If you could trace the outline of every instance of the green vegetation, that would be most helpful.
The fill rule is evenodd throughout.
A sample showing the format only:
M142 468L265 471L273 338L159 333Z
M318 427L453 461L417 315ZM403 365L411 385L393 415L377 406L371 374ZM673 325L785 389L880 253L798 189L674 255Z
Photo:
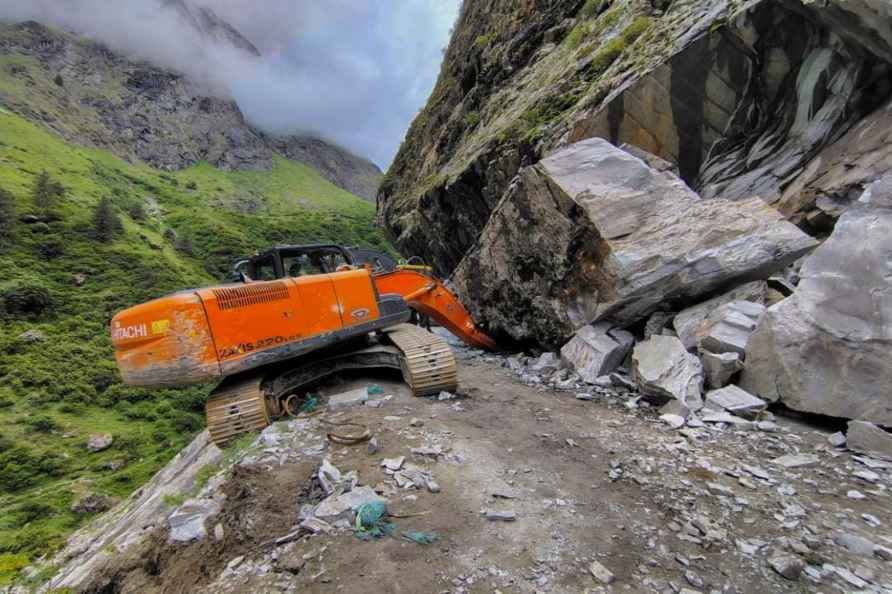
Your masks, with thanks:
M115 235L123 230L123 226L119 217L115 212L111 200L107 197L102 197L94 211L93 218L94 236L96 240L102 243L109 243L114 239ZM131 205L129 210L134 210L137 205ZM133 220L140 220L137 217Z
M42 170L35 179L31 193L35 208L44 216L54 213L56 208L59 203L65 196L65 188L58 182L53 180L46 170Z
M586 1L579 13L582 18L591 18L600 15L606 8L610 4L610 0L586 0Z
M650 27L650 19L642 16L634 19L620 34L609 41L600 48L593 58L586 71L586 79L596 78L602 74L619 58L622 53Z
M479 123L481 119L480 113L476 111L472 111L465 114L464 119L465 124L468 129L472 129L476 127Z
M129 164L106 152L74 146L0 107L0 218L15 225L12 241L0 242L0 268L8 272L0 280L0 500L0 587L11 580L27 561L62 545L70 532L90 518L76 515L69 508L86 491L123 498L146 481L203 427L203 405L210 387L152 390L124 386L118 378L107 324L118 310L184 288L206 285L227 278L230 261L275 243L331 241L389 250L388 244L374 224L374 206L330 184L309 167L277 157L270 172L223 172L204 162L178 173L163 173L141 164ZM40 213L46 203L35 204L35 186L66 188L52 205L53 216L25 217ZM88 453L85 443L93 433L112 433L114 445L99 453ZM109 213L120 222L120 230L100 242L97 223ZM0 76L0 86L15 84L18 79ZM17 218L6 215L10 205Z
M15 206L15 197L9 192L4 189L0 188L0 247L6 242L11 240L15 226L16 209Z

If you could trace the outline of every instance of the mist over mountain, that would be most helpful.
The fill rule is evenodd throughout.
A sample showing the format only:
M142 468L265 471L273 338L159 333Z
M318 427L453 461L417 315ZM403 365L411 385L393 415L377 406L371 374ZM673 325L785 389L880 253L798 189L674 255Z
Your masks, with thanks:
M410 121L426 99L434 83L450 29L457 15L460 0L410 0L397 7L368 0L337 0L327 3L270 1L260 7L230 0L132 0L125 3L109 3L102 0L0 0L0 19L8 21L34 20L94 38L117 50L181 72L221 96L234 98L250 123L273 135L314 134L366 156L382 166L389 164Z

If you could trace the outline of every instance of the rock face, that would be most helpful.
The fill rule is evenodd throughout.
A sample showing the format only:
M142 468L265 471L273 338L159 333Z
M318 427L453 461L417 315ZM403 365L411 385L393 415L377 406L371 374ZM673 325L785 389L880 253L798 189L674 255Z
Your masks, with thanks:
M561 348L561 357L565 364L574 369L584 381L594 384L598 377L609 374L622 364L635 342L634 336L622 329L614 328L608 323L601 323L591 326L583 326L570 341Z
M479 319L487 320L490 329L518 340L559 341L584 324L608 318L624 326L642 319L660 306L664 306L713 292L729 284L762 278L794 261L814 246L816 242L782 219L778 213L758 199L736 201L702 200L671 172L659 171L601 139L593 138L563 148L523 172L495 210L477 244L454 273L453 281L465 301L474 305ZM518 319L519 310L525 310L526 322Z
M275 153L308 164L334 184L372 200L381 172L370 162L316 138L301 137L271 138L250 126L234 101L218 98L211 90L172 71L116 54L103 45L31 22L16 24L0 24L0 53L33 59L35 65L2 72L30 90L28 96L0 91L4 106L44 126L69 141L106 149L125 159L143 161L158 169L180 170L203 160L226 170L270 170ZM254 56L258 52L249 41L207 9L179 0L164 0L202 34ZM51 81L58 75L63 80L90 82L58 86Z
M831 237L805 261L800 272L802 279L794 295L768 309L747 346L747 366L740 385L768 400L782 402L792 409L892 425L892 401L887 390L892 380L892 287L890 265L892 261L892 177L886 177L870 186L859 201L841 217Z
M635 346L632 356L632 374L642 393L660 399L676 399L693 411L701 409L703 405L702 397L703 373L701 363L697 357L687 352L682 343L675 337L657 335Z
M71 536L66 546L55 558L65 564L50 582L50 588L59 590L69 588L76 591L89 590L94 580L100 580L105 568L113 563L119 551L123 551L143 541L151 535L152 528L166 521L168 508L164 501L165 496L176 496L191 489L195 484L199 470L218 461L223 454L209 439L206 430L198 436L147 483L121 504Z
M445 59L438 84L427 106L415 121L379 192L380 218L404 254L421 256L444 274L450 273L472 247L519 169L557 147L594 136L644 149L678 167L682 178L703 196L737 200L758 196L803 225L822 233L859 195L865 185L892 168L888 73L892 62L892 20L885 0L802 2L798 0L711 0L663 3L614 0L599 15L580 10L580 2L553 0L546 10L531 10L508 0L466 3Z

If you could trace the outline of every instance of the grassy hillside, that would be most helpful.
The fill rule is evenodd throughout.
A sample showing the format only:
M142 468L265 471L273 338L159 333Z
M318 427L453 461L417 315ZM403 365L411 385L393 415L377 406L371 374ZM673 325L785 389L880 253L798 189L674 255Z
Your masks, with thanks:
M374 206L328 183L308 167L279 158L270 173L224 172L204 163L177 173L164 173L140 164L128 164L106 152L73 146L0 106L0 187L14 194L17 222L12 239L0 245L0 461L0 585L10 580L27 561L54 548L90 516L76 515L69 508L84 493L125 497L176 453L203 426L202 407L209 387L154 391L125 387L117 377L108 331L109 319L119 309L176 290L224 279L231 260L276 242L333 241L382 248L387 246L374 224ZM68 191L53 220L24 223L20 218L36 211L29 192L37 174L44 169ZM123 223L123 230L110 244L95 241L91 216L102 197L110 197ZM112 433L113 447L100 453L89 453L85 446L90 433Z

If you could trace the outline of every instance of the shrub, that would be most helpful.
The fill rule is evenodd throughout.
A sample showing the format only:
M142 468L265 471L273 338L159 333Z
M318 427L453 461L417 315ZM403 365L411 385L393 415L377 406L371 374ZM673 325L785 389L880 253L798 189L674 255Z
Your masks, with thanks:
M51 237L44 238L40 244L38 250L41 256L46 259L55 259L65 254L65 243L57 237Z
M39 316L51 307L52 301L49 289L39 282L28 279L20 279L0 284L0 302L6 314L16 317L31 318Z
M60 427L56 421L45 415L37 415L24 419L23 423L29 432L48 433L60 429Z
M16 213L14 196L8 191L0 188L0 243L10 239L14 230Z
M194 246L191 240L187 237L178 237L174 242L174 248L178 251L186 255L190 256L194 256L195 251Z
M580 15L584 18L590 18L599 15L609 3L607 0L587 0L580 11Z
M55 84L60 87L64 87L64 82L63 78L61 74L57 74L53 79Z
M59 183L52 179L47 171L44 170L35 178L31 193L34 203L37 209L44 214L49 214L53 212L60 201L64 198L66 191L64 187Z
M479 112L473 111L466 114L464 118L464 122L469 129L472 129L478 125L481 119Z
M189 190L197 190L198 188L198 184L194 181L190 181L186 184L186 188Z
M93 232L95 240L105 243L111 242L116 234L122 230L122 225L118 216L115 212L110 198L104 197L98 203L93 215Z
M137 202L132 204L127 207L127 213L130 218L135 221L144 221L146 218L146 213L143 203Z
M566 42L571 49L575 49L579 47L583 41L590 33L590 25L584 22L579 24L568 34Z

